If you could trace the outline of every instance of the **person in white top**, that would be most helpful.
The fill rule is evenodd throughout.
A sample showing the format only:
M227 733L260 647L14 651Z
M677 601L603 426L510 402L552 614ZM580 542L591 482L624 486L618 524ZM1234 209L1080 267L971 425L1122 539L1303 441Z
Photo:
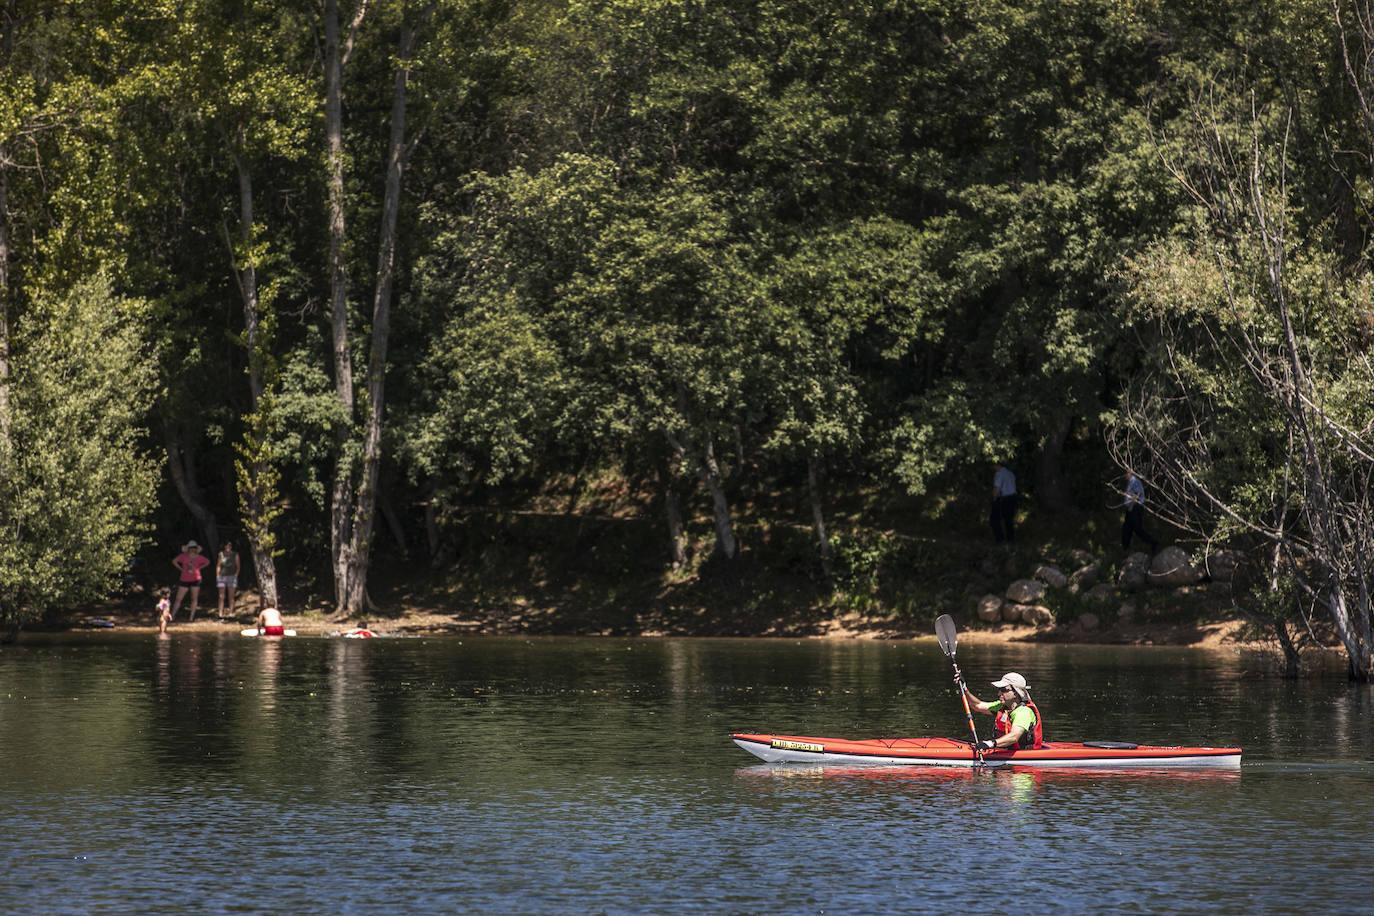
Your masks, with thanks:
M1017 496L1015 476L1002 462L996 461L995 468L990 523L996 543L1013 543Z

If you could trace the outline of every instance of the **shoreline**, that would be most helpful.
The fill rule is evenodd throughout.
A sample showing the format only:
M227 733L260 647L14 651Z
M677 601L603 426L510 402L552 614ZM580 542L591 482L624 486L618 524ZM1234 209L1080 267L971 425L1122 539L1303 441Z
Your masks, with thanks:
M640 618L611 627L595 627L580 619L561 619L553 612L492 615L444 612L412 606L399 613L382 613L366 616L370 629L381 635L410 636L438 635L569 636L638 638L769 638L851 640L903 640L935 638L933 629L907 621L849 613L824 619L785 618L746 628L722 628L704 620L701 627L686 621L665 622L654 618ZM962 643L1106 646L1162 646L1182 648L1234 649L1282 655L1274 639L1254 639L1245 622L1229 616L1212 619L1144 621L1086 630L1074 624L1049 627L1004 623L959 622L958 638ZM32 633L98 630L158 634L154 612L128 602L101 606L71 617L64 626L27 630ZM352 628L359 618L326 614L322 611L282 614L285 626L303 636L332 636ZM193 621L177 620L170 625L167 633L234 633L255 625L256 609L251 602L248 609L231 618L217 619L212 610Z

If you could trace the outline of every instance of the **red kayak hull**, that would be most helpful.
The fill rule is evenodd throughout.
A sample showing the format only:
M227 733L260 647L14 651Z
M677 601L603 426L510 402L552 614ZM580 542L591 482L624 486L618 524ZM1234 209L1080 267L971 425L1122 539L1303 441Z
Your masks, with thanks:
M893 766L976 766L980 763L969 741L946 738L855 739L740 733L731 736L740 748L769 763L788 763ZM982 764L989 766L1159 768L1193 767L1239 768L1242 750L1238 747L1145 746L1121 742L1046 742L1041 749L984 752Z

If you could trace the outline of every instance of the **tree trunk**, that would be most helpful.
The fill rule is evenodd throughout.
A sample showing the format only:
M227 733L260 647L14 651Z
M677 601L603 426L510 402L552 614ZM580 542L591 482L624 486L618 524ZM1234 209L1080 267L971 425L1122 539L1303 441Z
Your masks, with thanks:
M266 500L274 497L274 473L265 453L269 419L261 415L266 384L263 351L272 342L261 339L260 305L255 264L251 256L246 264L239 263L231 245L230 252L243 304L246 348L248 359L250 399L245 436L248 440L242 473L247 479L240 478L240 497L245 516L245 532L263 605L276 608L280 604L272 546L274 542ZM254 204L251 174L241 156L234 153L231 140L231 153L237 170L240 192L241 241L247 251L253 243L254 223Z
M336 607L342 611L346 606L348 574L352 567L349 531L353 489L353 463L348 445L355 414L353 371L349 346L348 291L346 264L346 244L345 187L342 112L343 67L346 61L346 49L341 46L338 0L324 0L325 54L324 68L330 251L329 272L335 391L347 421L336 431L337 463L331 497L331 556L334 578Z
M712 498L718 549L725 558L732 560L738 555L738 544L734 534L730 506L721 484L719 468L714 455L713 441L708 437L706 444L704 460L699 468L699 476Z
M734 559L738 552L738 545L734 536L729 503L721 485L719 468L715 459L712 441L708 436L703 454L699 460L693 459L690 463L695 464L698 477L712 498L718 551L727 559ZM688 445L670 431L665 430L664 435L679 458L685 461L689 460Z
M1327 603L1339 638L1346 650L1349 663L1349 675L1351 679L1362 683L1370 681L1374 662L1374 647L1356 635L1346 598L1345 592L1336 577L1332 576L1327 591Z
M377 275L374 293L372 331L368 371L368 399L364 430L359 486L355 495L349 561L341 611L350 616L362 612L367 604L366 590L376 509L376 494L380 469L385 397L386 366L395 263L396 237L406 150L407 89L411 70L404 64L414 52L414 33L409 26L402 25L398 50L399 65L395 73L386 173L379 242Z
M1274 631L1283 653L1284 661L1283 677L1290 680L1298 678L1300 654L1289 633L1286 621L1281 618L1274 621Z
M431 568L438 568L440 561L441 540L437 520L437 495L432 485L424 505L424 521Z
M380 487L378 495L378 503L383 517L386 522L402 558L407 560L409 555L408 540L401 519L395 509L394 502L391 495L392 488L389 484Z
M1062 513L1070 508L1063 477L1062 464L1063 449L1070 430L1069 418L1055 416L1051 428L1044 432L1036 467L1036 499L1046 510L1056 513Z
M673 568L678 569L684 566L687 560L686 549L687 541L680 500L674 481L675 477L670 467L660 466L659 473L664 496L664 505L669 538L670 552Z
M832 579L832 551L826 527L815 456L807 455L807 471L808 493L814 525L818 539L822 569L825 579Z
M208 546L207 555L214 556L218 549L218 526L214 514L208 507L199 486L193 456L189 454L190 450L178 437L170 420L164 420L163 425L165 447L167 454L169 472L175 487L184 504L198 523L201 537Z

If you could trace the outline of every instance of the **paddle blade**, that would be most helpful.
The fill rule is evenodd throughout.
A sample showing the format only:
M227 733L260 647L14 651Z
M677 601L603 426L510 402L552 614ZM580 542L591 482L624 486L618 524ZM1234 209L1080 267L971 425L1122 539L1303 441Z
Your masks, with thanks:
M935 620L936 635L943 652L952 659L956 651L957 643L957 632L953 619L948 615L942 615Z

